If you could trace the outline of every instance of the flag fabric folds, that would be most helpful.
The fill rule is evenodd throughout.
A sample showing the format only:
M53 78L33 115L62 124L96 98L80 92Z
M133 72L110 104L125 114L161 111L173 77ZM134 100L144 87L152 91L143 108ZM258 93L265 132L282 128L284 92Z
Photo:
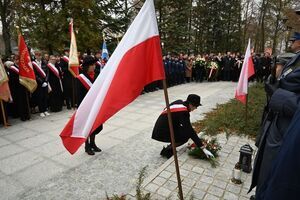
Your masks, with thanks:
M78 53L77 48L76 39L73 26L73 19L71 19L69 26L70 33L71 37L70 49L69 58L69 64L68 69L73 76L76 77L79 75L79 70L80 62L79 64Z
M251 42L249 38L248 45L246 51L244 60L240 75L237 88L236 87L235 98L240 101L244 104L246 104L248 91L248 79L252 76L254 75L254 66L251 54Z
M9 100L11 96L9 87L8 82L9 80L7 75L3 64L1 58L0 59L0 100L9 101Z
M29 52L23 37L21 33L19 33L18 42L19 54L20 58L19 63L19 78L20 84L21 84L25 87L32 93L34 92L37 86L37 84L35 75L31 61Z
M109 66L102 71L83 100L79 107L60 134L63 143L66 149L72 154L76 152L82 143L84 143L89 134L95 130L108 119L139 96L142 91L144 86L154 81L164 79L164 74L160 40L155 13L153 0L147 0L127 31L125 35L119 44L106 65Z

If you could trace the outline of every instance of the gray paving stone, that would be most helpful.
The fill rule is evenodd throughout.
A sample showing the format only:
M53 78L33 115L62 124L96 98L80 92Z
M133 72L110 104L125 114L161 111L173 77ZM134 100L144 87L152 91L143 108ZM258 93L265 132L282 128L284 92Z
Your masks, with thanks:
M157 177L152 181L153 183L158 185L161 186L168 180L162 177L159 176Z
M222 189L225 189L227 185L227 182L219 180L214 180L213 185Z
M188 176L189 172L190 174L189 170L186 170L181 168L180 171L180 175L184 177Z
M210 177L203 175L200 179L201 181L205 183L210 184L212 183L214 179L211 177Z
M172 173L167 171L162 171L159 176L163 178L168 179L172 176Z
M152 193L155 193L158 189L160 186L153 183L149 183L145 188L147 190Z
M24 148L19 146L20 145L11 144L9 145L7 145L0 147L0 159L6 158L6 157L17 154L18 153L23 152L25 149Z
M29 166L37 163L44 160L44 159L35 153L31 152L25 152L18 154L14 155L2 160L0 160L0 164L1 168L0 169L4 174L9 175L10 175L18 171L26 168Z
M182 181L182 184L188 187L192 187L191 188L195 185L196 181L192 179L186 178Z
M11 134L22 131L23 129L23 127L19 126L21 125L15 124L7 128L1 127L0 128L1 132L0 130L0 136L10 135ZM10 123L12 123L11 121Z
M210 194L206 194L205 198L203 199L206 200L218 200L221 199L215 196Z
M186 163L185 163L180 167L183 169L187 170L191 170L193 167L194 166Z
M198 181L200 179L201 175L201 174L196 173L192 171L191 171L186 178L189 179L196 181Z
M206 191L210 185L210 184L203 182L199 181L195 184L195 188L202 189L200 190Z
M204 191L194 188L190 191L190 196L191 194L194 198L195 199L203 199L206 193Z
M39 154L44 157L50 158L56 155L64 153L66 151L62 144L62 143L58 137L57 140L50 142L34 148L30 150L32 151L38 154Z
M0 147L7 145L9 145L11 142L10 141L3 138L0 138Z
M178 183L170 180L168 181L164 184L164 187L168 189L169 190L173 191L178 187Z
M208 190L208 194L209 193L218 197L222 197L224 192L224 189L221 189L215 186L210 186Z
M43 182L51 178L56 175L60 174L61 172L65 171L63 167L62 166L48 160L44 161L42 161L42 162L32 166L16 174L14 174L15 179L18 180L24 185L28 187L35 187L37 186Z
M151 199L156 200L161 200L165 199L165 197L157 194L153 194L152 196L151 194Z
M26 189L23 186L16 181L11 179L12 178L5 177L0 179L0 189L1 199L5 200L16 199L16 196L24 191Z
M23 147L30 149L35 147L42 146L44 144L49 143L47 142L57 140L60 138L55 139L51 137L44 135L38 134L40 135L36 135L30 138L20 141L15 144L17 144Z
M235 185L230 183L230 184L227 185L226 190L233 193L238 194L240 193L241 189L241 185Z
M51 156L51 160L56 162L69 168L71 168L75 167L88 160L92 158L91 157L87 157L85 153L84 153L82 149L81 152L73 155L70 155L69 152L64 151L63 153L56 155L52 157ZM102 153L101 151L99 154Z
M192 171L198 173L198 174L202 174L204 171L204 169L199 167L193 167Z
M238 196L237 195L227 191L226 190L223 198L225 200L238 200Z
M218 172L213 169L205 169L204 173L203 174L203 175L211 177L214 177L216 174Z
M251 197L247 197L249 198L241 196L237 199L242 200L249 200L250 198Z
M4 138L13 142L14 142L30 138L34 136L39 134L40 133L36 132L30 130L26 129L19 132L17 132L10 134L8 134L3 136Z
M115 138L120 140L124 140L129 139L129 138L138 134L140 133L131 129L125 128L119 128L114 130L109 133L109 137Z
M157 191L157 194L163 196L164 197L168 197L171 193L173 191L171 191L164 187L160 187Z

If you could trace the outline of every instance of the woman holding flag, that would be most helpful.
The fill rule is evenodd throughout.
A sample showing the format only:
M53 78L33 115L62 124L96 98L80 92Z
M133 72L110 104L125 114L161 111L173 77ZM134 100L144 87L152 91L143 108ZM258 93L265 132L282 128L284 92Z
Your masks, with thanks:
M96 78L95 75L95 68L97 60L93 57L91 56L87 56L83 61L82 68L83 66L83 73L82 73L77 76L78 82L78 107L82 101L91 87ZM87 139L85 143L85 150L88 155L94 155L96 151L97 152L101 152L101 149L96 146L95 142L95 138L98 133L104 128L101 124L95 131L93 131Z

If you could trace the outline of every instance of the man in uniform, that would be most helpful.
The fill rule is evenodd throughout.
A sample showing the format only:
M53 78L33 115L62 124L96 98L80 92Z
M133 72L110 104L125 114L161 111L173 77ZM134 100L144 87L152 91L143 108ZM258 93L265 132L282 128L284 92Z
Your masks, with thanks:
M254 169L253 173L252 182L250 189L251 191L256 185L256 199L265 199L261 196L266 185L268 175L272 167L273 162L277 155L282 143L282 140L289 125L297 109L300 105L300 33L296 32L290 40L292 41L291 49L296 55L284 66L278 81L278 84L273 87L267 84L266 90L270 99L267 110L262 125L261 134L258 138L257 143L259 146L254 165Z
M227 55L224 57L222 63L223 61L223 69L222 67L223 75L223 81L231 81L231 71L233 67L233 60L231 54L231 52L227 52Z
M189 94L186 101L178 100L170 104L170 109L172 114L175 142L176 147L180 146L187 142L191 138L195 143L198 147L202 148L203 152L205 153L207 157L213 157L212 153L206 149L201 140L197 135L191 124L190 119L190 112L194 110L199 106L201 106L200 100L200 96L193 94ZM168 122L167 111L165 108L164 110L157 120L154 127L152 134L152 139L163 142L171 142ZM173 155L172 148L171 144L166 147L164 147L161 152L162 156L169 158Z
M41 118L42 117L44 117L50 115L48 111L47 110L48 104L47 106L48 96L48 70L46 65L48 65L42 60L41 53L38 51L36 51L35 54L35 60L33 61L32 62L33 67L36 77L37 84L37 88L32 95L32 98L35 98L35 100L38 106Z
M71 106L74 107L74 103L76 103L72 101L76 101L73 98L73 83L72 85L73 80L73 76L69 70L68 68L69 66L69 50L67 49L64 50L64 55L60 58L60 62L59 64L61 69L63 73L63 77L62 79L64 98L66 103L67 109L71 109Z

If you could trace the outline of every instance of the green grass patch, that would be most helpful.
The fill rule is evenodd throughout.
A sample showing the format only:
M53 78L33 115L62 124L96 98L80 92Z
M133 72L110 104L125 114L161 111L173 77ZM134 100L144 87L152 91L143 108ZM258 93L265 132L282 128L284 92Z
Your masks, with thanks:
M208 135L215 135L219 133L233 134L244 135L255 138L260 126L261 118L264 106L266 101L266 97L263 84L254 84L249 88L248 103L248 119L246 125L245 114L245 105L235 99L231 99L228 103L222 104L218 104L217 107L210 112L206 113L204 119L194 123L193 124L197 132L204 131Z

